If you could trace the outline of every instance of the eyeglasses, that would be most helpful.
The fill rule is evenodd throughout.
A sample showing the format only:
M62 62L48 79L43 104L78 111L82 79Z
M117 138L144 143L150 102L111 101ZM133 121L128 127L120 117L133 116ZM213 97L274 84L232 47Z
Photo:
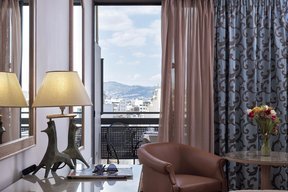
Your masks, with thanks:
M113 174L117 172L118 172L118 170L116 166L117 165L112 164L108 164L110 165L106 168L108 169L105 169L106 165L98 164L98 166L97 164L92 172L98 175L103 175L104 172L107 172L107 174Z

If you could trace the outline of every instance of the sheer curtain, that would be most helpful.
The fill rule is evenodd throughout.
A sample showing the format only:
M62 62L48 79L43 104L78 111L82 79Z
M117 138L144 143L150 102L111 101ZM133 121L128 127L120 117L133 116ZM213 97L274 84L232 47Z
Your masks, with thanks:
M214 25L213 22L214 17L213 14L213 0L162 0L162 73L161 96L160 122L159 133L159 141L164 142L169 142L184 143L209 151L213 151L214 140L213 103L213 32Z
M287 76L288 66L288 51L287 47L288 33L288 0L217 0L215 3L215 29L216 33L215 46L215 113L214 117L215 121L215 149L216 153L222 155L228 152L245 150L246 151L260 150L262 141L257 130L257 127L248 120L246 110L257 105L266 104L272 106L281 120L278 136L271 136L271 142L272 150L288 152L287 135L287 113L288 99L287 88L288 80ZM230 162L227 167L230 190L239 189L259 189L259 166L248 164L238 164ZM271 180L274 188L283 189L288 189L288 169L284 167L273 167L271 170Z
M21 65L21 20L19 4L19 0L1 0L0 3L0 71L13 72L17 75L19 80L20 75ZM6 133L3 136L3 142L8 141L19 138L20 129L19 126L20 125L19 118L10 118L13 117L20 117L20 109L0 109L0 112L3 116L3 125L6 129Z

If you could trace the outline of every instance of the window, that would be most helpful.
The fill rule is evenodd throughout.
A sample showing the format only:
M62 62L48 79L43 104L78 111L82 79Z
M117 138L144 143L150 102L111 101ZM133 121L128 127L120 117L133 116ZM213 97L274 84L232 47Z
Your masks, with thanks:
M103 105L103 113L120 113L118 112L140 113L159 112L160 108L161 62L161 6L98 6L98 20L99 42L101 49L101 54L103 65L103 93L102 97Z
M21 85L24 95L27 101L29 101L29 75L30 77L29 71L30 67L29 66L29 45L30 47L29 40L30 40L29 35L29 26L30 28L29 19L29 9L30 7L25 4L21 5L21 0L20 3L20 7L22 15L21 14L22 30L22 51L21 56L22 54L21 73L21 78L20 76ZM29 109L28 107L20 108L21 112L21 121L20 119L21 126L20 137L24 137L29 136Z

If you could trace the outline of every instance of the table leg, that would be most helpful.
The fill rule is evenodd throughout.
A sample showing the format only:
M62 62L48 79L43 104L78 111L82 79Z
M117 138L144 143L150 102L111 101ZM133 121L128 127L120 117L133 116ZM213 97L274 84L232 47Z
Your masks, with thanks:
M261 187L262 191L264 189L272 189L272 187L270 177L270 166L268 165L261 165Z

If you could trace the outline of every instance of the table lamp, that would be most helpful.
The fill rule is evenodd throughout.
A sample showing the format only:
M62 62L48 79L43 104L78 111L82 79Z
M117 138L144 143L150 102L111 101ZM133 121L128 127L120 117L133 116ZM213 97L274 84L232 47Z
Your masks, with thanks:
M0 72L0 107L15 108L26 107L28 106L24 96L20 85L16 75L15 73L7 72ZM2 144L2 134L6 131L4 127L1 125L3 125L2 120L2 116L0 113L0 144Z
M46 152L42 160L34 172L34 175L40 168L44 167L46 168L45 177L47 178L49 172L52 166L52 171L56 171L61 163L66 163L69 167L73 169L76 164L76 159L78 159L84 163L88 168L89 166L88 164L82 156L75 141L75 138L77 127L74 121L75 114L64 114L65 107L74 106L86 106L93 105L88 95L82 82L79 77L78 73L74 71L51 71L46 73L46 75L38 92L32 107L60 107L61 113L57 114L47 115L48 123L48 128L42 131L47 133L48 137L48 144ZM61 153L57 150L57 138L56 133L55 122L51 119L55 118L69 118L68 144L66 149ZM73 161L74 165L70 162Z

